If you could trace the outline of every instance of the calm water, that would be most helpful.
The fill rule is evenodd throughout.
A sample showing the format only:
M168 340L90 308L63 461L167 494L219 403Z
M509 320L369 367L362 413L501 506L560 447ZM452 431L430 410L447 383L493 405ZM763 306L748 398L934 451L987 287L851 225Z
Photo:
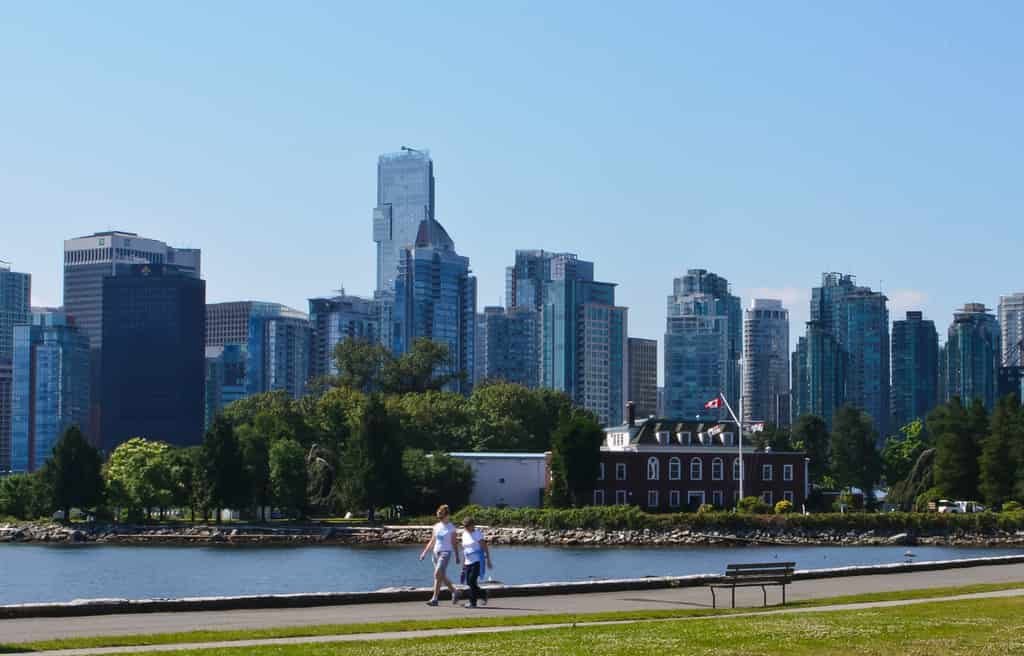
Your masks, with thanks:
M350 547L169 547L0 545L0 604L110 597L140 598L339 591L365 591L394 586L427 586L432 572L429 561L419 562L417 546L356 548ZM517 583L692 574L723 571L726 563L795 560L799 569L806 569L902 561L906 547L690 547L625 548L497 547L493 550L494 561L493 578L506 583ZM918 561L1019 554L1020 549L912 547Z

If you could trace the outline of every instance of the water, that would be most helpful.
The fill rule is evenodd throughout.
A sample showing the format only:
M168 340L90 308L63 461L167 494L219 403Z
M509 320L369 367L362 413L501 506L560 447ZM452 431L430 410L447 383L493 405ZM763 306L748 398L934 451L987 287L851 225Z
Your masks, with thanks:
M55 601L91 598L145 598L312 592L366 591L389 587L430 585L431 563L418 561L419 546L371 547L173 547L1 545L0 550L0 604ZM501 582L514 583L719 573L731 562L796 561L798 570L904 561L905 547L780 547L758 546L736 547L498 547L493 548L494 570L488 573ZM913 546L917 561L1020 554L1021 549Z

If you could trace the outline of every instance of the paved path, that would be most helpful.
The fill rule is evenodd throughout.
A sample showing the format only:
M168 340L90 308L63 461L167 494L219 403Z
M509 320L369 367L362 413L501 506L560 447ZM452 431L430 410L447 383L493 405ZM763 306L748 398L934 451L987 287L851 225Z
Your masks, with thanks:
M523 615L561 613L588 613L605 611L711 607L711 597L707 588L691 588L494 599L487 608L469 610L443 603L435 609L418 602L356 605L299 609L280 609L134 614L67 618L44 618L0 620L0 641L12 643L71 637L168 633L201 630L238 630L274 627L359 623L463 617L470 613L494 615ZM1014 581L1024 582L1024 563L911 573L863 576L795 582L787 591L789 601L855 594ZM741 606L761 606L761 590L755 589L737 590L737 603ZM779 603L779 591L769 588L769 603Z
M250 640L107 648L96 648L35 652L32 656L92 656L140 653L156 653L186 650L269 647L289 645L376 641L383 640L404 640L528 631L563 629L575 625L564 623L559 624L453 629L443 629L397 632L392 632ZM760 615L782 615L818 612L852 611L913 605L938 601L954 602L967 600L1024 596L1024 589L1009 590L923 599L849 604L799 608L782 608L731 615L730 618ZM593 622L585 626L609 626L644 622L705 621L716 619L715 615L655 620L628 620Z

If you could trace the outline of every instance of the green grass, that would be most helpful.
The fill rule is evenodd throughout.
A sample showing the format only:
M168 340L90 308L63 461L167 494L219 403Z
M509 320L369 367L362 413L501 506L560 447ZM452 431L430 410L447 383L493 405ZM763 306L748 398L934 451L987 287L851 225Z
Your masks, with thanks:
M388 632L402 632L429 629L448 629L517 626L574 623L580 624L611 621L667 620L690 617L723 616L738 612L758 612L758 607L733 610L725 609L639 610L581 614L549 614L481 617L372 623L299 626L237 631L199 631L143 635L87 637L13 644L0 644L0 653L23 653L35 651L83 648L138 646L295 637L309 637ZM787 607L815 607L827 605L899 600L937 598L965 594L1024 588L1024 582L1016 582L873 593L825 598L789 603Z

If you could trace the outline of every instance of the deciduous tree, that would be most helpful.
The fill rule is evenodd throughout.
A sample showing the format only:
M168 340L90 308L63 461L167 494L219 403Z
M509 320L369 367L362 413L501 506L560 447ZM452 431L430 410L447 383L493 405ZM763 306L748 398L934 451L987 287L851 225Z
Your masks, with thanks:
M43 468L42 475L50 486L52 506L63 510L65 521L70 521L70 511L72 507L91 508L101 503L103 496L102 460L98 450L88 443L77 425L67 428L54 447L52 455Z

